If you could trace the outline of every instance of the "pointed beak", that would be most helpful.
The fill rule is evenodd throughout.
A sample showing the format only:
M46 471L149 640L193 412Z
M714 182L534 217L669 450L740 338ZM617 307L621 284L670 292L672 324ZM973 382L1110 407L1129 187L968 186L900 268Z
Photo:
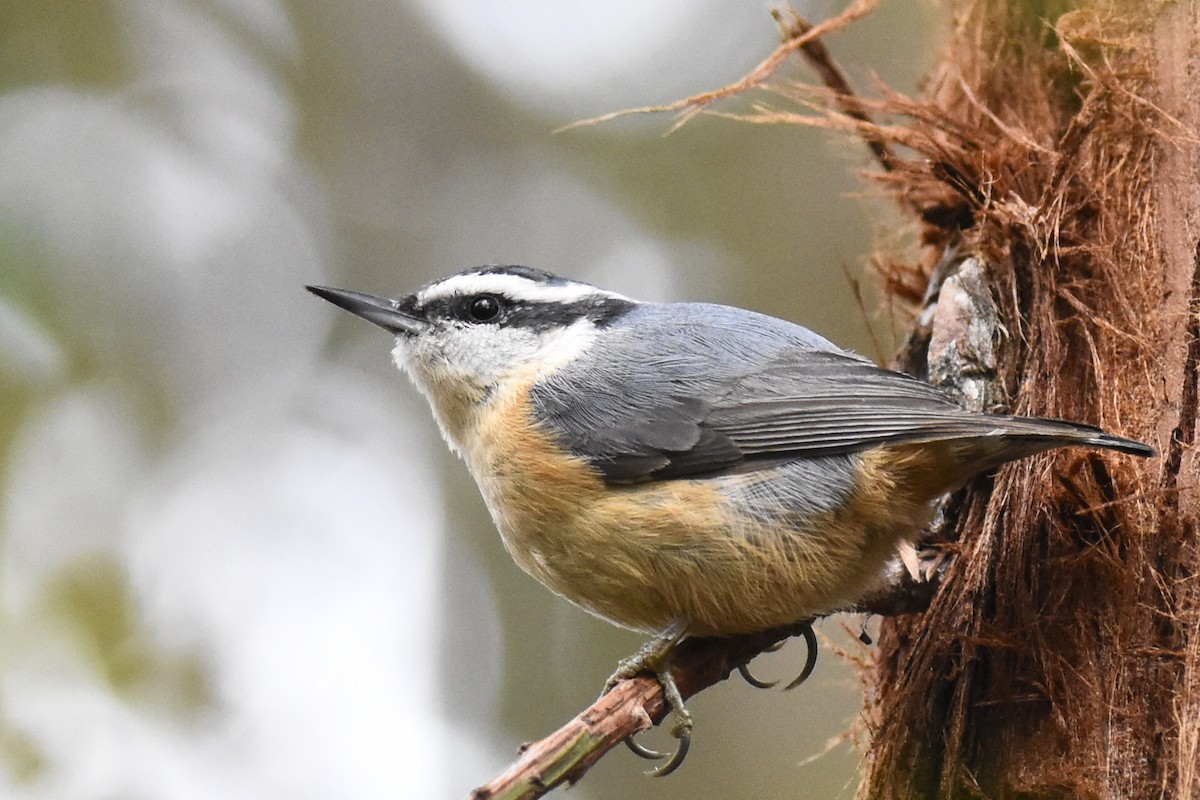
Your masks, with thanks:
M347 290L326 287L306 286L307 290L343 309L383 328L394 335L415 335L424 330L429 325L425 320L401 309L400 302L368 294Z

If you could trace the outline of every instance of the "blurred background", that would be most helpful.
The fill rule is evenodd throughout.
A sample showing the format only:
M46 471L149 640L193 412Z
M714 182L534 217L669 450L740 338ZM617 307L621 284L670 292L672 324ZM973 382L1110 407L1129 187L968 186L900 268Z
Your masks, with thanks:
M884 319L878 353L852 287L884 218L855 198L866 149L817 131L703 117L666 138L670 117L641 117L554 133L577 118L669 100L725 84L755 66L779 41L764 0L556 1L548 0L140 0L6 0L0 24L0 796L8 798L458 798L509 763L519 743L546 735L593 699L617 661L641 642L550 595L510 563L464 468L444 448L424 403L390 364L387 336L303 292L310 282L397 296L467 264L522 262L646 299L699 299L743 305L796 320L872 356L891 350ZM854 724L861 702L854 672L828 647L811 682L786 696L730 681L694 699L695 745L683 769L662 782L642 776L649 764L615 751L572 791L571 797L851 797L857 780L857 751L837 738ZM918 0L894 0L828 43L861 88L875 76L910 92L931 57L933 11ZM798 643L755 664L765 676L786 678L804 659ZM797 10L820 21L841 5L814 0ZM843 643L842 620L821 629Z

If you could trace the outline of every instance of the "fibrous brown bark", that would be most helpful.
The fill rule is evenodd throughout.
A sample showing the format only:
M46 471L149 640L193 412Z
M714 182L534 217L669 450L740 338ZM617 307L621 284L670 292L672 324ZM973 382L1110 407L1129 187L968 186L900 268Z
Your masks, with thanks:
M1200 313L1200 7L1197 2L1036 2L965 0L953 4L952 40L921 101L889 100L909 120L895 136L920 154L887 176L886 185L918 215L928 258L919 264L880 260L886 286L916 307L939 299L924 289L948 251L972 258L994 302L995 388L1013 413L1088 421L1156 445L1162 456L1147 462L1080 451L1061 451L1011 465L958 498L944 540L956 555L928 612L884 622L877 666L867 680L871 743L861 797L1200 797L1200 547L1198 543L1200 456L1196 440ZM933 313L906 349L907 367L930 375L925 359L939 314Z

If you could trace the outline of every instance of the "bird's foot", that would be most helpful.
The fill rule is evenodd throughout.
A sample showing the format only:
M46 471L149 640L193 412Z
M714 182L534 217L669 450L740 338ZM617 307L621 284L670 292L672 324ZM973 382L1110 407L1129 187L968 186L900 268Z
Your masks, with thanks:
M610 691L618 682L645 672L653 673L663 690L665 700L675 718L670 734L678 741L674 753L667 754L646 747L635 741L633 736L625 740L630 750L640 757L650 760L667 760L647 774L658 777L666 776L677 769L683 762L689 750L693 720L685 705L671 670L671 655L677 645L685 637L687 626L685 620L677 620L640 648L636 653L620 662L617 669L606 683L604 693Z

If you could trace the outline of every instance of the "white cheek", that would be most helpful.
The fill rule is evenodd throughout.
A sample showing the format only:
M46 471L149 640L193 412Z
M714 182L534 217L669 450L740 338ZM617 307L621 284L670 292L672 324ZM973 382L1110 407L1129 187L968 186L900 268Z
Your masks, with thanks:
M444 329L428 336L413 340L399 339L393 351L393 359L398 367L408 373L416 382L458 386L464 391L485 390L499 382L524 353L532 351L531 343L522 341L520 332L504 331L491 326L480 326L461 329Z
M393 348L391 352L393 362L397 368L406 373L410 373L413 354L413 349L411 340L405 336L398 336L395 340Z
M458 335L448 338L443 353L447 368L454 371L462 380L483 388L493 387L502 380L514 364L532 348L532 343L523 340L530 338L521 331L514 331L488 325L472 327L457 331Z
M461 380L450 367L439 348L432 347L429 342L398 337L392 352L392 359L396 366L409 377L414 385L427 400L444 439L453 453L459 454L463 453L463 444L460 440L465 421L462 416L469 411L463 404L455 401L466 394L466 389Z
M539 371L545 374L551 373L569 364L590 348L600 334L589 320L581 320L557 332L543 342L536 356Z
M436 394L440 394L446 385L455 383L454 372L438 347L434 347L427 341L398 339L392 353L393 360L397 367L406 374L421 391L433 401Z
M562 368L590 345L597 334L589 322L582 321L561 331L540 335L527 329L480 326L440 329L416 338L398 338L392 354L395 364L409 376L428 401L447 441L456 452L468 452L477 414L485 413L488 404L504 394L502 387L512 379L523 383Z

